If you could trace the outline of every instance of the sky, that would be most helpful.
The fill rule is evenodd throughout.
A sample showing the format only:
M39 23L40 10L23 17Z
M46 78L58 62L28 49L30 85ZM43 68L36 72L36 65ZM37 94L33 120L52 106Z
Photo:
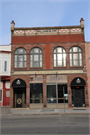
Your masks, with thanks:
M85 40L86 42L90 42L90 4L90 0L0 0L0 45L9 45L11 42L11 33L10 29L11 25L11 21L14 20L15 24L15 27L41 27L60 26L67 26L80 25L80 19L83 18L84 20L85 30L84 28L85 36Z

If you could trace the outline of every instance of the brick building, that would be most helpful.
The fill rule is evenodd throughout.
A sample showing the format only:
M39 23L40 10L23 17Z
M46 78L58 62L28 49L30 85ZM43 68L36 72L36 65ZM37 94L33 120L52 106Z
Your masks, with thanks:
M81 107L88 107L89 105L87 90L87 74L86 70L85 51L84 28L84 22L83 18L81 18L80 23L80 25L75 26L53 27L44 27L22 28L15 28L15 24L13 20L11 23L11 88L10 93L11 107L15 107L38 108L44 108L42 107L51 108L64 108L64 102L66 108Z
M90 107L90 42L86 42L85 44L86 58L86 62L87 76L87 81L88 89L87 93L89 97L88 96L89 100L89 109Z
M9 106L10 104L10 78L11 64L11 45L0 45L0 106Z

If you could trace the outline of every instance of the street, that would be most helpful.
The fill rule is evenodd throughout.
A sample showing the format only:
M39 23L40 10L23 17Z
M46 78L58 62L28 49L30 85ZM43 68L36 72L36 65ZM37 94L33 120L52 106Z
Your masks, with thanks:
M23 135L28 134L54 134L52 135L59 134L68 134L66 135L73 134L78 134L89 135L89 115L85 115L79 114L76 115L72 114L73 115L69 114L71 115L13 115L1 116L1 134L25 134Z

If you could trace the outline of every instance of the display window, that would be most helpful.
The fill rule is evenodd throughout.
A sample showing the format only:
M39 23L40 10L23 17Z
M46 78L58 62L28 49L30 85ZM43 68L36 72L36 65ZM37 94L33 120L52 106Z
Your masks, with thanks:
M39 83L41 84L36 83L38 84L34 83L32 84L30 84L30 103L43 103L43 84Z

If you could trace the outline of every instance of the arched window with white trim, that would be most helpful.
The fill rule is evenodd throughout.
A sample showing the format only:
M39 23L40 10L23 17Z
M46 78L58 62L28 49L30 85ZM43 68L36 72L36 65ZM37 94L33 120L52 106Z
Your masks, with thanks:
M75 66L82 66L82 51L80 47L75 46L71 48L69 52L69 57L70 63L70 67Z
M58 47L54 49L53 56L54 67L66 67L66 52L64 48L62 47Z
M26 68L27 64L27 57L26 50L23 48L19 48L15 50L14 55L14 67L17 68Z
M31 48L30 55L30 67L42 67L42 50L40 48L36 47L32 49Z

